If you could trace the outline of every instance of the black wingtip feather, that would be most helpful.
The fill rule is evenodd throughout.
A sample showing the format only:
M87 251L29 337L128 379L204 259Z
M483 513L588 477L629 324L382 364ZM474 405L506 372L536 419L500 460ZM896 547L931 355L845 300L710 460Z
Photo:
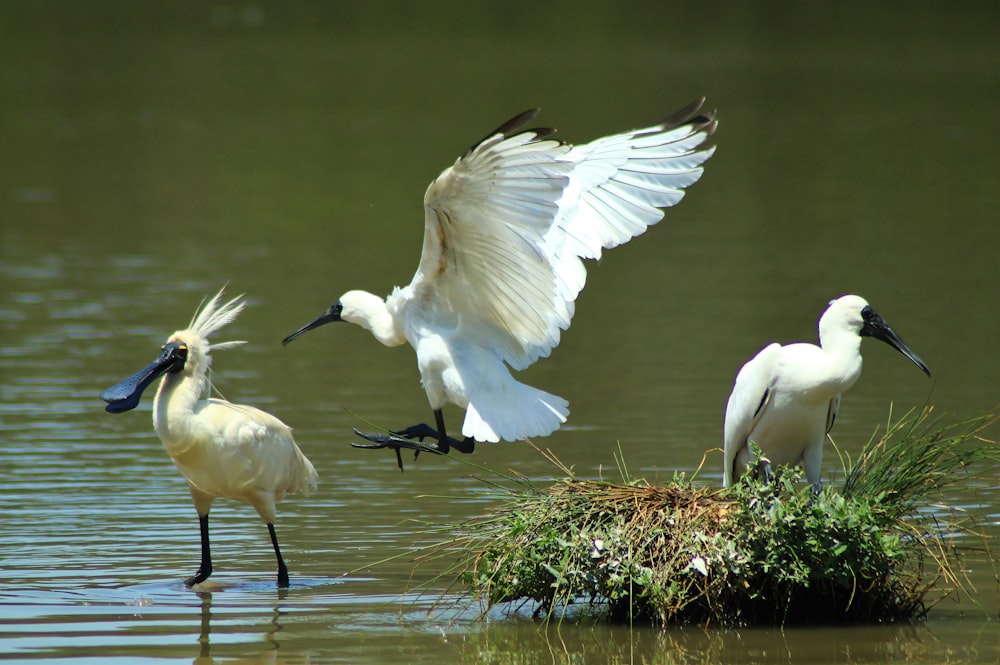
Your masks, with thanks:
M540 108L535 108L524 111L505 122L487 136L487 138L496 134L502 134L506 136L536 116L540 112Z
M476 142L465 152L465 156L469 154L481 144L488 139L499 134L508 137L514 134L516 130L520 128L539 113L540 108L534 108L522 112L508 120ZM539 140L554 134L556 130L551 128L534 128L527 130L522 130L534 133Z
M716 113L714 109L709 111L701 112L702 107L706 101L706 97L699 97L687 105L669 115L656 125L660 130L668 130L685 125L691 125L693 132L703 132L709 136L713 135L717 127ZM514 116L486 135L467 149L463 156L468 156L485 141L494 136L501 135L506 138L515 134L524 125L539 113L540 108L532 108L524 111ZM540 127L521 130L535 135L535 140L541 140L549 137L556 133L555 128Z
M662 120L658 125L662 129L667 130L684 125L691 125L694 131L703 131L709 135L713 134L717 126L716 114L715 110L700 112L706 98L701 96L684 107L672 113Z

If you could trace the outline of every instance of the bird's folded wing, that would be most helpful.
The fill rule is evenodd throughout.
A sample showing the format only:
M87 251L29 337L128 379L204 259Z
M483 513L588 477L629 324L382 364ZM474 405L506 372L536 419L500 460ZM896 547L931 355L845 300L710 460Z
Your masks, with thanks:
M290 428L276 416L252 406L232 403L225 400L212 398L201 403L200 414L211 425L207 431L216 432L219 464L217 472L228 474L232 485L284 492L303 491L306 495L317 486L317 475L313 466L295 443Z
M826 433L829 433L834 425L838 414L841 401L841 395L837 395L831 399L828 410L826 425Z
M420 304L440 322L450 314L485 346L493 347L514 369L523 369L553 349L572 319L574 302L585 281L585 269L580 259L599 257L601 249L621 244L663 217L662 208L680 201L683 188L696 181L712 149L697 149L715 129L712 116L695 116L699 104L658 126L608 137L575 147L547 138L552 130L529 130L512 135L508 133L534 114L521 114L471 149L429 187L425 196L425 237L420 266L411 285Z
M752 359L743 366L737 375L732 392L727 403L724 425L724 463L727 475L732 472L732 464L739 450L747 444L748 438L773 398L773 384L780 358L781 344L773 343L765 347Z

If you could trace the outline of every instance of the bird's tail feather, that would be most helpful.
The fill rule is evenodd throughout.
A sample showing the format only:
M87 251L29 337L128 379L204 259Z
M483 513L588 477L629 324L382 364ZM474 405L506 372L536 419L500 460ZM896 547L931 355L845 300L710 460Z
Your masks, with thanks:
M491 390L484 399L478 401L472 396L467 407L462 430L463 436L471 437L480 442L515 441L531 437L545 436L557 430L569 415L568 402L564 399L519 382L511 377L501 390Z
M296 451L299 462L299 475L296 480L294 490L301 491L303 495L308 496L317 490L318 484L318 474L310 460L304 454L296 445Z

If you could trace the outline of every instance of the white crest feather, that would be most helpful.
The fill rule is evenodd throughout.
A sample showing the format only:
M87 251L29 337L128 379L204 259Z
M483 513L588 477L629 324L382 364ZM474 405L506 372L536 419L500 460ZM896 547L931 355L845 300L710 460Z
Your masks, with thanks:
M188 328L196 334L206 340L214 333L234 321L246 305L243 293L220 305L225 286L207 302L203 303L196 312ZM245 344L245 339L217 343L209 345L210 350L222 350Z

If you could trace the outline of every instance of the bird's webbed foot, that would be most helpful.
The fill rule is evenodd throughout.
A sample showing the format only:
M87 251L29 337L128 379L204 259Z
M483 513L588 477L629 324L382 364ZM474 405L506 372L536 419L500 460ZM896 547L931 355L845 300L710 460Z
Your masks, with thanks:
M373 443L370 444L350 443L353 447L365 449L375 449L388 448L393 450L397 459L397 464L400 471L404 470L402 459L401 450L405 448L414 450L414 461L422 450L436 454L445 454L449 451L441 447L437 442L429 443L424 443L422 437L415 441L411 439L394 432L388 434L378 433L364 433L354 428L355 434ZM407 428L407 430L402 430L401 433L406 433L415 428Z
M425 423L421 423L388 434L380 433L365 433L355 429L355 434L373 443L363 444L352 443L352 447L367 449L390 448L395 452L399 469L403 471L401 449L413 449L415 461L421 452L428 452L436 454L446 454L453 448L463 453L472 453L475 445L475 440L470 438L459 440L446 435L442 436L439 432ZM434 440L425 442L425 438Z

